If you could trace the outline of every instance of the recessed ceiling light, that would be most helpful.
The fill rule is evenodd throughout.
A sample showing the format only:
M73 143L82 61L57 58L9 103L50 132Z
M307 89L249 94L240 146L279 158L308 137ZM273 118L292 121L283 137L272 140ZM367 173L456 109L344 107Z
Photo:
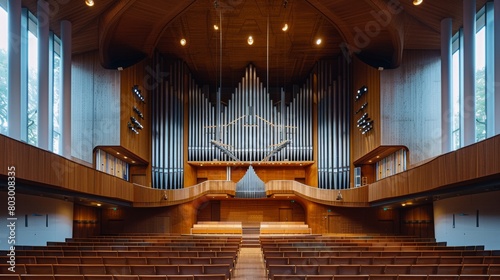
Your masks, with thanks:
M187 43L186 38L185 40L184 38L180 40L180 44L183 46L185 46Z
M423 0L413 0L413 5L417 6L418 5L422 4Z
M252 36L249 36L247 40L247 42L250 46L251 45L254 43L254 40Z
M99 207L103 205L100 203L95 204Z
M316 41L316 45L320 45L322 43L322 39L320 38L319 37Z
M219 30L219 26L216 24L213 25L214 30Z
M85 0L85 4L90 7L94 6L94 1L92 0Z
M288 29L288 24L285 23L283 27L282 26L282 31L287 31Z

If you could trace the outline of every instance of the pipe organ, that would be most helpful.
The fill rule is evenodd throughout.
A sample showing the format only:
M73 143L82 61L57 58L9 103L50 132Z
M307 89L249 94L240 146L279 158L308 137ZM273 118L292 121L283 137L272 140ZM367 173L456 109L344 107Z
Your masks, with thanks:
M350 105L349 82L349 71L347 62L342 59L337 63L322 61L317 63L318 109L318 157L317 161L318 169L318 187L328 189L344 189L350 187Z
M163 189L174 189L183 188L183 182L184 172L183 167L184 163L183 148L184 139L183 135L184 113L183 107L184 101L184 63L180 62L176 62L170 65L164 63L162 59L158 57L156 63L166 71L158 74L161 79L152 84L153 90L151 103L152 121L151 129L152 145L152 182L154 188Z
M220 102L220 92L217 93L217 100L214 105L203 92L194 83L190 84L189 93L189 127L188 160L197 162L210 161L236 161L245 162L280 161L312 161L313 157L312 128L312 89L301 90L294 96L289 104L285 104L285 92L281 91L280 100L272 100L270 95L257 76L255 67L249 65L246 69L244 76L225 105Z
M157 83L152 91L151 106L152 118L152 180L154 188L173 189L184 187L184 164L197 163L202 167L204 162L237 163L248 165L262 163L275 164L295 163L317 164L318 187L328 189L344 189L350 187L350 124L349 66L346 61L328 62L322 61L317 63L315 70L304 84L290 96L286 96L283 90L273 100L257 75L255 67L251 65L247 67L244 75L232 94L222 103L220 90L215 102L209 99L206 89L198 86L182 62L176 62L168 65L158 58L157 65L166 70L161 73L162 80ZM317 124L313 117L313 112L317 112ZM229 167L226 178L231 178L231 172ZM313 134L317 139L317 147L313 142Z

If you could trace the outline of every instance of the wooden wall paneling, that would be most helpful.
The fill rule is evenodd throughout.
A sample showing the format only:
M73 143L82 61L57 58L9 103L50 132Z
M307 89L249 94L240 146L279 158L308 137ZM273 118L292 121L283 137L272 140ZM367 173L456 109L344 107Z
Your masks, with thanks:
M477 178L478 170L478 162L479 160L483 161L485 159L478 159L478 144L474 144L476 145L471 145L465 148L459 149L455 151L456 162L457 174L457 181L464 181L472 179Z
M500 144L499 140L500 136L496 136L478 143L462 148L456 151L441 155L420 165L414 167L406 171L370 184L369 189L369 201L371 202L382 199L389 198L399 193L401 195L417 193L439 188L470 180L479 179L491 175L496 175L500 174L500 166L494 158L498 157ZM393 185L393 180L398 180L399 184L403 182L406 175L408 183L407 190L401 189L401 193L387 190Z
M365 178L366 176L366 181L369 185L370 184L376 181L376 176L375 172L376 172L375 164L364 164L359 167L361 167L361 171L362 181L364 176ZM354 173L353 171L352 173Z
M29 166L28 162L29 150L28 144L24 144L18 141L8 138L6 138L5 151L4 155L6 159L7 165L16 167L16 178L20 178L29 177ZM1 171L5 172L8 170L3 170Z
M388 180L388 184L390 185L391 193L392 197L402 196L408 193L409 191L408 173L407 172L403 172L398 176L391 176L387 178Z
M491 175L497 173L500 168L500 162L498 158L500 154L500 138L497 138L492 141L482 141L476 144L477 146L477 177Z
M152 77L146 73L146 69L149 65L149 60L145 60L120 72L120 121L119 125L120 129L120 145L129 151L148 162L150 162L150 150L151 134L149 106L151 101L150 91L156 84L156 77ZM136 134L129 129L127 125L131 117L135 117L143 126L143 130L139 130L139 134ZM141 91L141 95L145 97L145 103L139 100L132 91L133 85L137 85ZM133 109L134 105L143 113L144 119L141 119Z
M434 237L433 205L430 203L422 205L414 206L407 206L400 208L400 215L401 219L400 223L401 229L401 233L405 235L409 235L421 237Z
M352 110L353 114L352 118L351 135L351 160L355 161L381 145L381 119L380 98L381 94L380 89L380 72L376 69L363 63L358 59L354 57L353 59L352 92L351 94L353 101L356 95L356 91L363 86L367 86L368 92L357 102L352 102L353 106ZM362 116L358 114L354 116L354 114L364 102L368 102L368 106L366 107L365 111L373 122L373 129L364 135L363 136L356 126L356 121Z
M437 171L437 178L434 178L437 184L437 186L441 186L458 182L458 170L454 167L456 164L456 158L455 153L448 153L444 155L434 159L436 166L434 167Z
M247 199L233 199L229 200L220 200L220 221L240 221L244 224L253 224L265 221L279 221L279 213L280 209L291 209L292 213L292 221L298 221L300 222L305 221L305 215L304 208L296 201L292 199L269 199L265 200ZM205 211L212 211L207 206Z
M99 208L81 205L75 203L73 209L73 238L81 238L97 236L101 234L101 209Z
M202 167L198 167L197 172L197 178L205 178L208 180L226 180L226 167L222 166L204 166Z

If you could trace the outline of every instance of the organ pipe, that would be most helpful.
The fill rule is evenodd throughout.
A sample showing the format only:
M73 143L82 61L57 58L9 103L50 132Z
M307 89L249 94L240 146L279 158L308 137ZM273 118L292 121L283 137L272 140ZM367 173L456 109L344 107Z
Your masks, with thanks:
M197 134L190 134L189 147L189 161L210 161L214 160L256 162L264 160L275 161L281 160L300 161L312 161L312 154L304 151L312 151L312 141L303 139L310 139L312 132L312 101L308 100L312 95L302 96L301 92L296 93L289 104L285 103L285 90L280 91L281 102L277 105L273 104L277 100L273 101L257 75L256 67L249 65L246 70L244 75L227 102L227 106L219 106L210 102L203 92L190 89L189 94L189 100L197 100L189 103L190 111L198 111L202 108L200 114L189 114L189 128ZM218 130L221 136L212 134ZM286 141L286 145L279 145ZM271 153L272 157L267 158Z
M320 188L331 189L344 189L349 188L350 157L349 154L349 124L350 120L349 101L350 96L348 82L348 68L345 61L340 61L336 63L323 61L318 63L317 67L318 77L318 175L318 183Z

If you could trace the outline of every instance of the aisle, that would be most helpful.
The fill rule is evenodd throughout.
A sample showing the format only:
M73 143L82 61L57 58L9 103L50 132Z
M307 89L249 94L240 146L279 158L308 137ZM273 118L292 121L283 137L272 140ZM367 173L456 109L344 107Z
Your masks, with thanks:
M262 255L262 252L260 248L252 247L241 247L239 253L238 260L235 267L234 273L231 279L234 280L265 280L266 278L265 266Z

